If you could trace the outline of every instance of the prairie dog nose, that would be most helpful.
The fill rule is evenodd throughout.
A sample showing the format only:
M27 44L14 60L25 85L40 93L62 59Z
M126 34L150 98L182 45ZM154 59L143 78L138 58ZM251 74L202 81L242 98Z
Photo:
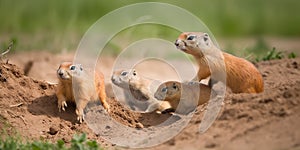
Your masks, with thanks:
M111 79L112 82L115 82L116 80L114 76L112 76Z
M60 76L64 75L63 74L63 73L60 69L58 72L59 77Z
M179 46L179 41L177 39L174 44L176 45L174 46Z

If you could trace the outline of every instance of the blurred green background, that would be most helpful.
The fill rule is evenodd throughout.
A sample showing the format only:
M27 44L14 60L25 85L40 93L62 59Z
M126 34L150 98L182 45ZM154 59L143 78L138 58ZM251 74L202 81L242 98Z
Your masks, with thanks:
M0 39L1 49L8 45L10 40L14 40L17 44L15 49L18 51L31 50L47 50L53 52L59 52L63 50L75 50L81 38L88 28L103 15L120 7L131 4L142 2L150 2L145 0L114 0L110 1L100 0L50 0L46 1L38 0L0 0ZM172 4L183 8L191 12L200 18L210 29L217 39L238 38L257 38L257 44L251 47L258 47L266 49L271 49L263 42L262 37L300 38L300 0L226 0L162 0L160 1L153 1ZM142 25L138 27L133 27L126 30L113 40L109 45L115 54L125 45L135 38L138 33L139 37L158 37L173 40L177 32L162 26L154 25ZM155 32L146 32L155 27ZM228 45L225 49L234 49Z

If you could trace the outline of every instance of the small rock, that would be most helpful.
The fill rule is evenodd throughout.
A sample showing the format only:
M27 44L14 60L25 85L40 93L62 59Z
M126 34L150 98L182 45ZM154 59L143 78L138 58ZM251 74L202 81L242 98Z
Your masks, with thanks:
M279 109L281 110L271 110L270 113L276 116L280 117L284 117L288 115L287 111L283 108Z
M283 117L289 114L287 112L285 109L279 109L281 110L277 112L277 114L279 117Z
M237 116L237 119L246 118L244 117L249 117L249 114L243 113L245 114L241 114Z
M262 74L263 77L267 77L269 75L265 73Z
M231 104L232 103L233 104L246 102L246 100L245 99L237 98L232 98Z
M60 129L63 129L65 127L63 126L65 125L61 124L59 125Z
M108 130L112 128L110 126L106 126L105 129Z
M55 127L50 127L49 130L49 134L54 135L58 133L59 129Z
M62 139L65 143L69 143L71 140L71 139L67 137L63 137Z
M46 90L48 88L46 83L41 83L40 85L41 89Z
M299 68L298 67L298 63L297 62L293 62L292 64L295 69Z
M225 109L219 118L219 120L228 120L234 118L236 115L237 111L233 109L227 109L226 111Z
M172 139L167 142L167 143L172 146L174 146L176 144L174 139Z
M197 120L196 119L195 124L197 124L201 123L201 120Z
M247 122L249 122L253 120L253 118L254 117L250 116L247 118Z
M217 146L216 143L212 142L207 142L209 143L205 144L205 148L215 148Z
M283 104L285 101L281 98L279 98L277 99L278 103Z
M212 137L215 138L217 138L221 136L220 134L216 134Z
M283 94L283 97L286 98L291 98L292 96L292 95L289 91L285 91Z
M259 100L259 103L269 103L274 101L270 98L266 98L266 99Z
M294 99L295 100L291 100L291 104L294 105L298 105L298 101Z
M135 127L139 129L144 128L143 124L139 123L136 123Z
M6 82L8 80L0 74L0 81L2 82Z
M72 130L76 130L76 126L74 125L69 128Z

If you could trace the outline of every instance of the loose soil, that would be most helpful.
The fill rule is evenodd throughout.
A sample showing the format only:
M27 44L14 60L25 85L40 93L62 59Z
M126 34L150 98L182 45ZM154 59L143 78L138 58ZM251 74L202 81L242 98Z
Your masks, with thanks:
M237 94L227 93L221 110L216 120L210 128L203 134L199 134L199 125L205 111L206 105L199 106L191 120L185 128L177 135L164 143L147 149L153 149L157 150L164 149L244 149L300 149L300 58L295 59L288 59L268 61L255 64L263 75L265 86L265 92L260 94ZM57 99L55 95L55 85L49 84L48 80L55 83L56 79L55 71L59 63L65 60L72 60L72 54L56 55L43 52L33 52L10 55L8 63L0 61L0 129L5 131L9 134L13 134L16 130L24 139L33 140L45 140L53 142L62 139L69 144L73 135L80 132L85 132L90 140L95 140L103 147L110 149L114 149L118 146L104 139L101 134L93 132L86 123L80 124L76 121L75 109L75 105L70 103L65 112L58 112L57 103ZM107 92L109 96L108 101L111 106L112 111L107 114L100 106L98 112L105 116L109 116L117 122L129 128L135 129L139 130L142 126L147 129L160 124L173 116L169 114L141 113L131 111L115 98L111 88L107 88ZM109 87L109 77L110 72L109 68L113 65L113 58L108 58L103 60L106 65L101 69L106 75L106 81ZM173 119L173 123L180 122L182 117L177 117L177 119ZM167 73L157 73L162 76L167 76ZM107 128L114 130L113 126L108 125ZM168 126L164 126L164 130L168 130ZM105 119L101 122L105 125ZM112 137L118 134L110 134ZM127 138L129 143L130 137Z

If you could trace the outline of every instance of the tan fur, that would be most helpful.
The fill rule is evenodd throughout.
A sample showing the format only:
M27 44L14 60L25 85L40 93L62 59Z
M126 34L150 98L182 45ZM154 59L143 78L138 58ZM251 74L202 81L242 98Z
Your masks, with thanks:
M154 95L158 100L161 100L169 102L172 108L177 110L176 111L176 112L181 113L187 113L191 111L195 108L195 106L201 105L209 101L211 93L211 89L209 86L202 84L198 82L190 82L182 83L175 81L167 81L159 86L157 90ZM179 109L179 103L181 107Z
M153 81L153 80L147 78L140 75L139 74L135 69L128 69L124 70L118 70L114 71L112 76L111 79L114 84L124 89L125 99L130 106L133 110L139 110L147 112L150 112L156 110L163 110L168 109L170 105L169 104L164 102L165 103L159 104L162 103L156 100L158 99L155 99L153 95L154 95L150 88ZM138 100L135 102L131 102L135 99Z
M151 82L150 80L143 77L139 75L138 74L134 69L129 69L125 70L120 70L114 71L112 76L111 79L114 84L124 89L127 89L132 94L134 98L140 101L146 101L150 99L151 95L150 89L149 89Z
M226 82L227 86L231 88L232 92L237 93L259 93L264 91L264 85L262 77L260 73L253 64L244 59L240 58L224 52L220 53L222 58L217 58L215 51L216 52L220 51L213 43L209 38L208 34L200 32L183 32L178 38L175 43L178 48L186 53L193 55L197 62L199 66L199 70L197 74L198 81L199 80L205 79L211 75L211 71L208 65L208 61L210 61L210 64L215 64L219 63L215 61L222 61L224 60L226 68ZM222 68L217 68L218 66L213 65L211 69L217 70ZM195 36L194 40L188 39L190 36ZM206 40L203 39L206 38Z
M64 62L60 64L60 65L57 71L57 75L59 82L56 91L56 95L58 99L58 107L59 111L63 110L64 112L67 105L66 101L76 102L76 112L78 121L82 124L83 118L83 110L86 106L89 101L94 101L100 99L103 106L109 112L109 106L106 100L105 86L104 81L104 77L102 73L95 73L95 80L91 82L92 77L91 73L85 70L84 69L80 70L81 66L79 65L74 65L70 62ZM70 66L73 66L77 69L71 70ZM74 83L74 89L72 88Z

